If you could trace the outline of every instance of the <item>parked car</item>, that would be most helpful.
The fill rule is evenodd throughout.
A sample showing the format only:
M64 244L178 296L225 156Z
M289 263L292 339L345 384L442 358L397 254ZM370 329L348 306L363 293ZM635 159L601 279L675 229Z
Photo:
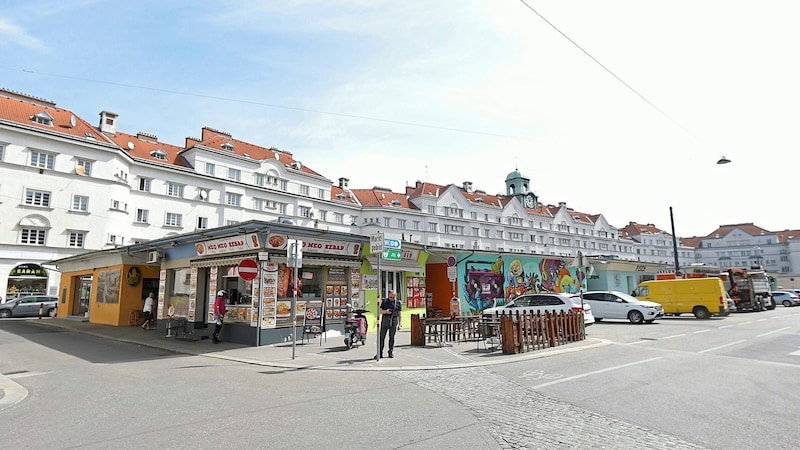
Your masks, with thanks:
M567 312L572 310L577 311L584 310L584 324L587 326L594 323L595 319L592 313L591 305L586 303L582 306L578 297L577 302L572 295L560 293L538 293L536 294L525 294L515 298L505 305L483 310L482 314L489 315L509 314L516 311L533 313L540 312L556 312L560 311Z
M800 297L796 294L792 292L788 291L772 291L772 297L776 305L781 304L785 307L797 306L800 305Z
M600 321L604 319L620 319L627 320L634 324L649 323L664 316L664 311L662 305L656 302L641 300L622 292L616 291L588 291L583 294L583 300L592 307L593 315L596 321Z
M22 297L0 304L0 318L21 317L31 317L38 316L40 311L40 307L43 303L43 308L42 312L43 316L53 317L56 312L58 298L53 296L40 296L30 296Z

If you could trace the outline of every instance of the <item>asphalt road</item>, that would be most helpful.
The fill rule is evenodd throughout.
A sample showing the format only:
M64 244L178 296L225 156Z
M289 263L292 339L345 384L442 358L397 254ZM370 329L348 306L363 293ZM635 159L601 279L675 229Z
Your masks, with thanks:
M30 324L22 320L0 320L0 374L28 390L24 400L0 410L2 448L163 448L255 446L259 448L324 448L347 445L356 448L663 448L764 449L797 448L796 418L800 412L800 308L778 308L774 311L735 314L723 319L666 318L648 326L606 321L588 328L589 338L605 340L609 345L502 365L459 369L387 372L333 372L268 368L200 356L186 356Z

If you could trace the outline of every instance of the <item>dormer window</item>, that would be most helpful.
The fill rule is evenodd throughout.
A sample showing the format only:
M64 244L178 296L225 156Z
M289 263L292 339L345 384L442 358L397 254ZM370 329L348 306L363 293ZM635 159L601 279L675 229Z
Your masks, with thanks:
M152 151L150 153L151 156L157 159L164 160L168 159L167 158L167 154L166 153L163 149L159 148L158 150Z
M46 112L47 111L43 111L31 117L31 120L36 123L51 126L53 125L53 117Z
M96 136L93 133L89 132L85 132L85 134L86 138L92 140L96 140Z
M231 140L227 142L222 144L222 149L228 151L234 151L235 147Z

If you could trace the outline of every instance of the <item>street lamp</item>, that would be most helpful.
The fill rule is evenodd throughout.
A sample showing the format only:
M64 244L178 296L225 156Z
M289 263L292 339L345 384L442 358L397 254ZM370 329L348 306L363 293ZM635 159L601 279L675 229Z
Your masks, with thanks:
M757 247L754 247L756 260L756 264L761 268L761 249L759 246L755 246Z
M676 278L681 277L679 266L678 248L677 243L677 238L675 232L673 213L672 207L670 205L669 209L670 213L670 218L672 234L673 244L674 259L675 273Z

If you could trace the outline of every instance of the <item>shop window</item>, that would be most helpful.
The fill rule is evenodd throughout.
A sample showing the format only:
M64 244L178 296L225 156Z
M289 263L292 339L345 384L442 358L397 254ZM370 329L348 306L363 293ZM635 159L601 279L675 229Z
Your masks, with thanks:
M164 307L164 311L168 310L170 305L174 308L175 316L184 317L188 316L189 306L189 300L191 291L196 291L196 279L192 280L191 268L182 268L168 271L167 278L167 289Z

